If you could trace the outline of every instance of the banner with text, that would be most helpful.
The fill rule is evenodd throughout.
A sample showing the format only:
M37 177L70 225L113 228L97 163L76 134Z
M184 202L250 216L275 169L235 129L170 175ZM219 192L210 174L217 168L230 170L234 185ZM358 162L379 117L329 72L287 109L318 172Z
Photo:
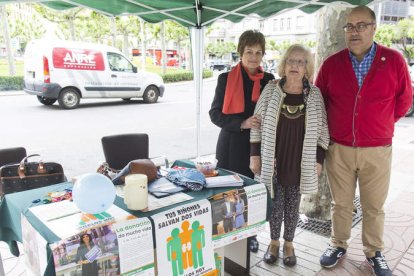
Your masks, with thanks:
M152 216L155 226L156 246L158 275L188 276L197 275L201 275L212 272L215 268L214 254L212 246L211 227L211 207L208 200L201 200L190 204L186 204Z

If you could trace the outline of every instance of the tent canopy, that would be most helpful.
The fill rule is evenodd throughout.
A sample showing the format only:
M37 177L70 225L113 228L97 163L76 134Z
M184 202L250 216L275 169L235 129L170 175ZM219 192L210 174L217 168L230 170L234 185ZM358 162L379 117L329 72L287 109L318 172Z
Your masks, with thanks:
M311 13L325 5L345 6L356 5L366 5L373 0L349 0L343 1L321 0L320 1L314 0L309 1L303 0L196 0L57 0L53 1L43 0L0 0L0 4L16 3L21 2L38 2L44 5L57 10L63 10L78 7L86 7L109 16L128 15L136 15L148 22L155 23L167 19L172 19L187 27L198 27L198 28L212 24L215 20L223 18L235 22L241 21L244 17L254 15L265 18L289 9L299 9L307 13Z

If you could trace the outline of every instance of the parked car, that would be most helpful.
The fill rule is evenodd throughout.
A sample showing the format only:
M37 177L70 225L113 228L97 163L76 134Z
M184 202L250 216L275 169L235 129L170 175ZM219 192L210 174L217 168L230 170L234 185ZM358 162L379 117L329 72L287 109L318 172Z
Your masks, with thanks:
M209 69L215 71L213 70L224 71L229 71L231 68L231 63L229 61L221 60L212 60L214 61L210 61L209 66L208 64Z
M414 113L414 80L412 77L411 82L413 94L413 103L411 107L408 111L406 115L406 117L409 117L413 115Z
M127 100L134 98L142 98L147 103L154 103L164 94L164 84L162 78L158 75L143 71L138 71L131 61L115 48L109 46L97 44L72 41L51 41L42 39L31 41L26 48L24 62L24 91L29 94L37 96L39 102L45 105L52 105L57 101L63 109L72 109L78 106L81 98L120 98Z

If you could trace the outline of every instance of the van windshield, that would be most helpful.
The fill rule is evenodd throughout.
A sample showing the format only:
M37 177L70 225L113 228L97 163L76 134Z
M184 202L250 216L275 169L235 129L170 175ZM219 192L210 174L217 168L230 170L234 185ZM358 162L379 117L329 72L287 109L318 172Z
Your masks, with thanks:
M119 54L115 53L108 52L107 55L110 69L113 71L124 72L128 72L132 73L133 71L133 66L126 58Z

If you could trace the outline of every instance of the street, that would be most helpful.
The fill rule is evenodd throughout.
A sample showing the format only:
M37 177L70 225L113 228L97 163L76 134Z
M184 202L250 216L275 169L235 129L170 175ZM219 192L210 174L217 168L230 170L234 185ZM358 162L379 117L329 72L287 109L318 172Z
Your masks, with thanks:
M104 161L104 157L101 142L101 137L108 135L127 133L148 133L150 142L150 157L165 155L170 161L182 158L196 157L196 100L193 82L166 84L166 89L163 97L155 104L145 104L140 100L133 100L127 103L120 99L82 99L79 108L72 110L62 110L56 103L52 106L44 106L37 101L36 97L23 93L0 93L0 115L2 126L0 148L22 146L26 148L29 154L39 153L44 161L52 161L61 163L68 178L85 173L93 172L97 169L99 161ZM214 94L217 76L215 71L215 77L204 80L202 101L200 151L201 155L214 154L219 128L212 124L209 118L208 113Z
M196 156L196 104L193 82L184 82L180 83L167 84L164 96L155 104L145 104L140 100L125 102L119 99L106 99L86 100L82 99L79 108L72 110L62 110L56 103L52 106L45 106L39 103L35 96L28 95L23 92L17 93L0 92L0 115L2 126L0 148L24 146L30 154L39 153L44 161L53 161L61 163L68 178L85 173L93 172L97 169L99 161L104 161L101 138L107 135L127 133L148 133L150 140L150 157L165 155L171 161L182 158L191 158ZM402 118L396 125L393 152L393 167L405 173L411 173L412 159L411 153L414 148L414 117ZM218 72L215 72L215 77L204 80L202 100L200 151L200 155L214 154L219 128L212 124L209 118L208 113L214 94Z

